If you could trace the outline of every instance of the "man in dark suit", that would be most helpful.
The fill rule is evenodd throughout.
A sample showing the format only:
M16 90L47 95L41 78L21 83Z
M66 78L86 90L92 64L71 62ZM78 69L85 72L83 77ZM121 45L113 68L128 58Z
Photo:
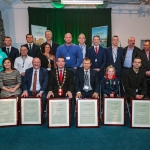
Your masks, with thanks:
M104 68L106 64L106 50L98 44L100 44L100 37L97 35L96 34L93 38L93 40L94 46L93 46L88 49L88 58L92 59L91 60L91 64L92 62L91 68L92 68L98 72L98 76L100 82L104 75Z
M4 42L6 46L2 48L2 51L6 53L9 59L10 57L11 61L12 59L13 65L15 60L18 56L19 58L19 50L16 48L11 46L12 40L11 38L7 36L6 38L5 36Z
M132 65L133 67L127 70L124 75L123 78L123 82L125 91L125 95L129 102L130 97L131 98L142 99L146 97L147 97L147 87L146 76L145 71L141 68L140 68L142 64L141 58L139 57L135 57L132 63Z
M33 41L33 35L29 34L27 34L26 37L27 44L23 45L24 46L28 49L28 56L30 56L34 58L38 56L38 53L40 53L40 47L34 44Z
M59 44L57 44L57 43L52 41L52 32L49 30L48 29L45 33L45 39L46 37L47 41L41 45L41 51L43 51L44 45L47 43L49 43L51 47L52 53L55 57L56 55L57 46L58 48Z
M65 59L62 57L58 57L56 63L58 68L56 69L51 70L49 76L49 80L48 91L49 91L47 95L47 98L54 97L58 98L61 97L66 97L66 96L70 98L72 98L72 93L74 89L74 80L72 72L64 67L65 65Z
M78 70L77 70L75 83L76 97L77 98L98 98L99 92L99 86L98 75L96 70L90 69L91 65L91 60L88 58L84 58L83 61L83 68Z
M34 96L38 97L42 97L42 103L43 111L45 110L46 106L46 96L47 92L46 94L48 83L48 71L45 69L41 67L39 66L41 66L41 62L39 58L34 58L32 62L33 67L26 70L25 73L25 74L22 85L23 91L22 95L21 96L23 97Z
M123 57L123 52L122 48L118 47L119 40L118 35L117 37L116 35L112 37L112 46L106 49L106 68L111 65L114 67L115 67L116 72L116 76L119 78L121 78L122 65Z
M123 68L122 75L123 75L125 71L131 68L132 68L132 62L135 57L139 57L140 48L139 50L139 48L135 46L135 38L134 37L130 37L129 39L128 37L128 46L123 49Z

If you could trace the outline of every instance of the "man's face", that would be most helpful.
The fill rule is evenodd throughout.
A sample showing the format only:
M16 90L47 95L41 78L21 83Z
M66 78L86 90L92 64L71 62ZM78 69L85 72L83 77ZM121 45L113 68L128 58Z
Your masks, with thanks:
M79 44L81 44L81 45L85 44L85 42L86 40L84 35L80 35L78 39Z
M45 35L45 39L46 37L47 41L52 39L52 33L50 32L46 32Z
M10 45L11 47L11 43L13 41L9 38L5 38L4 41L5 45L9 47Z
M22 46L24 47L21 47L20 52L22 56L27 56L28 51L26 47Z
M141 67L142 63L141 64L141 59L134 59L134 60L132 64L134 69L139 69Z
M135 38L132 37L128 39L128 45L132 47L135 45Z
M35 69L39 69L41 65L41 62L39 58L34 58L32 62L33 68Z
M59 69L60 69L64 68L65 64L65 62L63 58L58 58L58 59L56 63Z
M91 63L90 60L84 60L83 62L83 66L85 70L87 70L91 67Z
M144 50L147 51L150 49L150 43L148 42L144 42Z
M68 34L65 35L64 39L66 43L67 44L71 44L72 42L72 35L68 33Z
M27 35L26 39L27 41L27 43L33 43L33 36L31 35Z
M93 40L94 46L98 46L100 44L100 40L99 37L94 37Z
M119 41L118 37L113 37L112 40L112 45L114 46L118 46Z

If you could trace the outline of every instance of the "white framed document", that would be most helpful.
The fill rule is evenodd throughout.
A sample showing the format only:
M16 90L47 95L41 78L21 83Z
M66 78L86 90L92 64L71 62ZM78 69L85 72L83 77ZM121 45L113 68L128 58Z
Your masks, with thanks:
M116 125L114 126L119 125L117 126L123 125L121 126L125 125L125 117L126 119L125 114L126 116L125 111L125 98L121 97L115 97L113 98L107 97L104 98L103 111L103 124L106 125Z
M17 126L18 124L18 117L17 102L17 98L8 98L6 99L0 99L0 127L7 126Z
M77 115L76 126L78 128L89 128L93 127L98 128L100 124L99 107L99 103L98 99L78 99L76 103L76 117Z
M57 128L66 127L70 127L71 117L71 100L68 98L52 98L54 99L49 99L48 102L48 127L50 128L59 127Z
M141 100L131 99L130 102L131 114L130 123L130 127L145 128L150 128L150 99L145 99Z
M25 98L21 98L21 125L41 125L43 123L42 116L42 105L41 98L33 97L27 97Z

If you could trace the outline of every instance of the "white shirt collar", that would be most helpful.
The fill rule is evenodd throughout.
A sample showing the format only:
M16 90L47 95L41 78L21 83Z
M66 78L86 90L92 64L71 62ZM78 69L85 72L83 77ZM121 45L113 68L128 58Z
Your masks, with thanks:
M84 68L84 72L88 71L89 73L90 71L90 69L86 70Z
M35 71L39 72L40 68L36 69L33 68L35 73Z
M97 47L99 50L99 45L97 46L94 45L94 49Z
M11 49L11 46L7 47L6 45L6 50L7 48Z

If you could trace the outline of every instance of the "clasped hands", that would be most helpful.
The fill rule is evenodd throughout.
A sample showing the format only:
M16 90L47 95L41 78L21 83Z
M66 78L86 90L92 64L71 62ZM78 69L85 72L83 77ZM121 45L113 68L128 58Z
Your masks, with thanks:
M99 98L99 97L98 93L94 92L92 96L92 98ZM82 98L82 94L80 92L76 94L76 98Z

